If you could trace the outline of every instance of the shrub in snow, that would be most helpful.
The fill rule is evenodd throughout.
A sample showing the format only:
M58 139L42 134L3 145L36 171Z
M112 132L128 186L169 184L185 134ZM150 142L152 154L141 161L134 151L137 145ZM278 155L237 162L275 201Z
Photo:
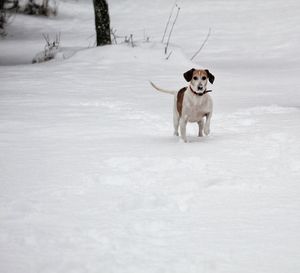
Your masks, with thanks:
M149 43L150 41L150 37L146 35L145 29L144 32L144 36L142 40L136 40L133 38L133 34L131 34L128 36L121 36L116 34L118 30L111 28L111 40L112 40L114 44L123 43L124 43L132 47L134 47L141 43ZM121 40L121 41L118 40L122 39Z
M46 44L44 49L45 50L39 53L33 58L32 63L39 63L48 61L55 58L58 53L59 53L60 35L61 34L56 35L55 41L50 41L49 35L44 35L43 33L44 40L45 38Z

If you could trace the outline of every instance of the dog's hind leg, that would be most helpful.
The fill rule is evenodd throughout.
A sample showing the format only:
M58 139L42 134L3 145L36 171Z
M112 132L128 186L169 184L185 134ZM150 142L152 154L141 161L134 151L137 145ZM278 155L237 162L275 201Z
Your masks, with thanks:
M179 119L176 119L174 116L174 136L179 136L178 130L179 126Z
M202 118L201 121L198 122L199 130L198 136L201 137L203 137L203 128L204 122Z
M175 136L179 136L178 130L179 126L179 120L180 118L178 113L174 111L173 117L174 133Z

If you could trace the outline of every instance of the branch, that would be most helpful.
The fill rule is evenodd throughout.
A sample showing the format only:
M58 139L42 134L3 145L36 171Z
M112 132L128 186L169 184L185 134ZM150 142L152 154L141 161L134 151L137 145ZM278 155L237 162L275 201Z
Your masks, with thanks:
M199 53L203 48L208 40L210 36L211 32L211 28L210 27L206 37L198 51L192 56L190 60L193 60Z
M129 40L131 44L132 47L134 47L133 36L133 34L130 34L130 40Z
M174 4L171 10L171 12L168 19L164 32L161 42L163 43L164 41L165 36L170 22L170 20L173 14L174 9L177 5L177 0L175 0Z
M50 46L50 40L48 35L47 33L47 37L43 32L42 35L44 38L48 46Z
M177 9L177 13L172 25L168 38L167 43L165 49L165 54L167 54L167 50L169 45L169 43L173 29L178 17L180 11L180 7L176 5Z
M115 44L117 44L117 42L116 29L115 31L112 27L111 30L111 34L113 37L113 41L114 39Z
M172 50L166 58L167 61L170 57L173 51Z

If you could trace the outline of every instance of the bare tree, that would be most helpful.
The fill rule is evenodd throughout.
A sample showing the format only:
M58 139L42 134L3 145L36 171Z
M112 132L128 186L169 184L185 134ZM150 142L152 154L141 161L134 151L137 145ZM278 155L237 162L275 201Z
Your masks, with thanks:
M5 35L5 31L4 28L9 18L12 13L17 11L18 7L18 0L0 0L0 35Z
M55 0L51 1L51 5L50 6L49 0L44 0L41 2L34 0L28 0L28 1L24 8L24 12L27 14L34 15L44 15L46 16L57 15L57 5Z
M97 46L108 45L106 44L111 44L110 25L110 20L108 6L106 0L93 0L94 4L95 19L95 23L97 42Z
M0 30L3 30L4 28L5 20L6 22L5 17L4 2L4 0L0 0Z

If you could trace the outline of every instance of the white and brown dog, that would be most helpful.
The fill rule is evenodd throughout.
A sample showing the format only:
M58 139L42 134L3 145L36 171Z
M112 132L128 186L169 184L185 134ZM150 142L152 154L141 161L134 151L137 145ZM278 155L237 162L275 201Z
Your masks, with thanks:
M209 70L197 70L193 68L183 74L186 81L190 83L188 87L184 87L178 91L171 91L162 89L150 82L153 87L157 90L166 93L173 94L174 96L173 123L174 121L174 135L178 136L178 128L180 125L180 129L181 137L185 143L187 142L186 131L187 122L197 122L199 126L199 132L198 137L203 137L203 131L206 136L210 133L210 121L212 116L213 106L212 98L207 94L212 91L207 89L207 84L208 80L212 85L215 79L214 75L209 72ZM203 121L205 116L205 122Z

